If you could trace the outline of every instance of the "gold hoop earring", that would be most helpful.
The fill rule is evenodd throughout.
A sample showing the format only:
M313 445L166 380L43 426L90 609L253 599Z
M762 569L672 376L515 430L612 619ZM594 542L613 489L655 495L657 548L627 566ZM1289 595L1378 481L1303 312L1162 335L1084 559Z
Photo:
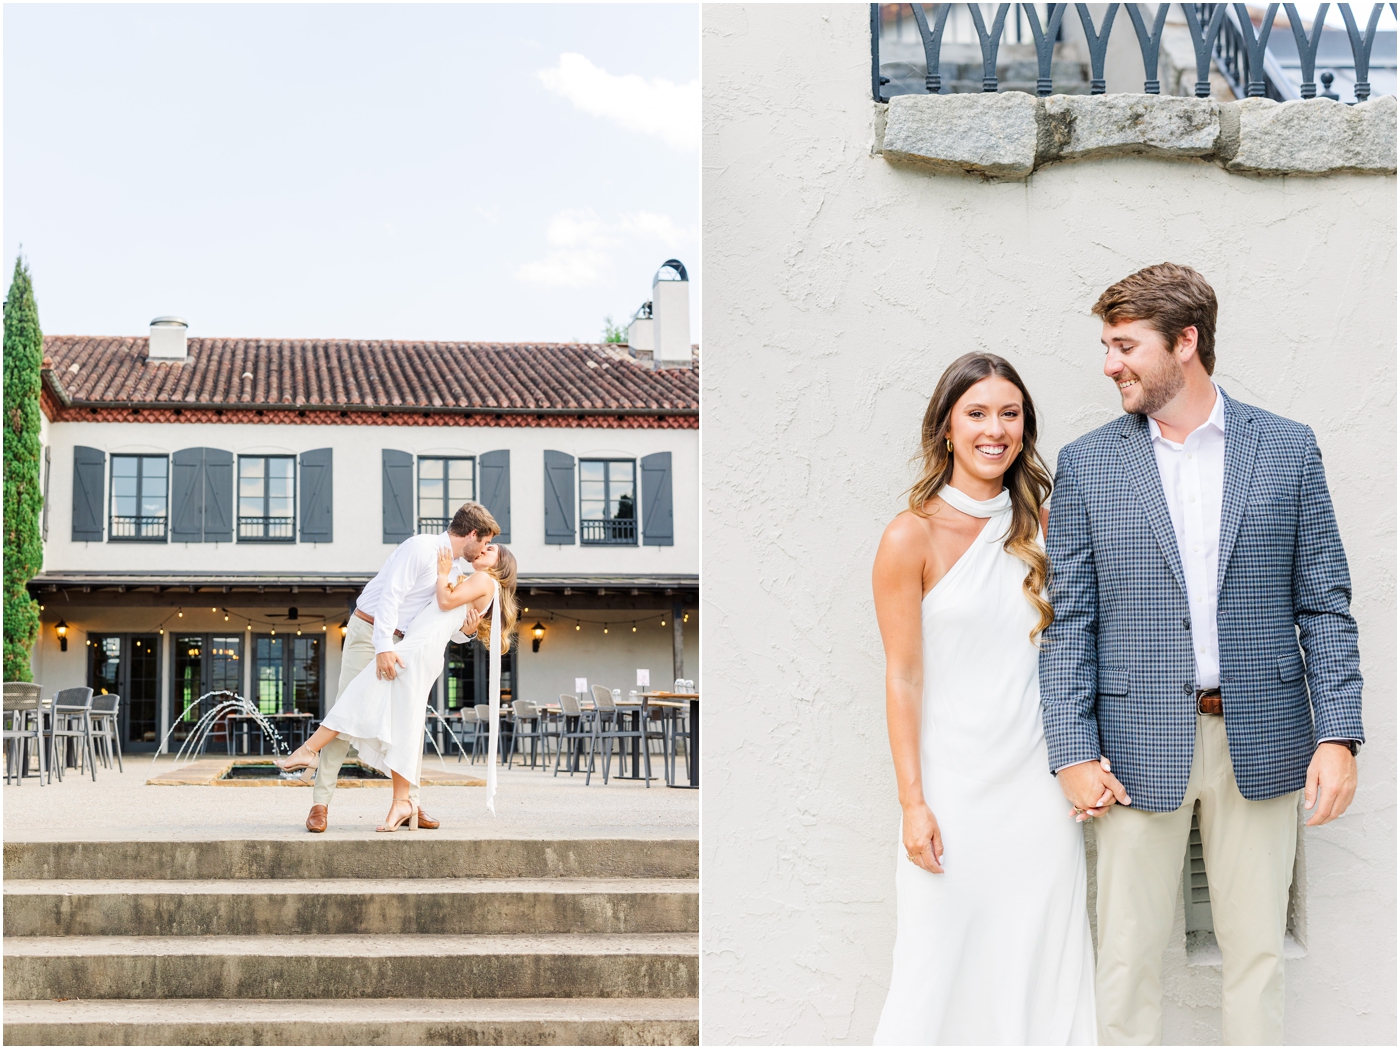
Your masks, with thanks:
M952 443L950 438L946 440L947 451L952 452L953 448Z

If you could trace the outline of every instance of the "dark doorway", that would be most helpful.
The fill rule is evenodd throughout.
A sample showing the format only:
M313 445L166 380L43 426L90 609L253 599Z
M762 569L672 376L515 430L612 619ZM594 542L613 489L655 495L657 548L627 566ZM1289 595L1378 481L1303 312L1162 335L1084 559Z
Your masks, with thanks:
M120 728L123 748L132 751L152 751L158 746L159 712L159 636L154 634L105 633L89 635L89 685L96 694L115 694L121 697Z

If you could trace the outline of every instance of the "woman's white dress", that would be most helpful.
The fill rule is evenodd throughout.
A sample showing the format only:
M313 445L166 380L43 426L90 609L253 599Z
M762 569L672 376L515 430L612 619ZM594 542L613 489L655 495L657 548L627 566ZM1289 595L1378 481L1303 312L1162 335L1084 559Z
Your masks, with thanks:
M392 681L377 678L375 662L370 662L348 686L321 724L348 740L357 749L361 760L388 776L392 770L414 784L419 783L427 706L442 668L447 641L461 628L467 608L441 609L434 598L404 629L404 637L394 648L404 664Z
M878 1045L988 1044L1095 1045L1094 958L1086 907L1086 867L1082 829L1068 814L1070 808L1049 768L1040 708L1037 651L1028 637L1039 617L1021 589L1027 566L1002 547L1011 518L1008 494L981 504L954 490L944 500L979 517L993 512L977 541L922 600L924 677L921 746L923 792L942 832L944 874L930 874L907 860L902 842L896 852L897 925L891 984L874 1041Z

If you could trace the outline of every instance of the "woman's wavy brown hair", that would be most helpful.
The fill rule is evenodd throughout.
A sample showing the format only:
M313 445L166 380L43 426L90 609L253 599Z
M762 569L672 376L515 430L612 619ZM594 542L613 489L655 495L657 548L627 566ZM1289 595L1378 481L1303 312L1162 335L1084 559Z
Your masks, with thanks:
M485 571L499 582L500 592L499 604L502 617L501 626L502 652L509 652L512 643L518 618L518 605L516 596L518 567L515 557L505 545L497 544L498 559L495 565ZM491 621L496 612L496 603L493 603L479 621L476 637L489 649Z
M1040 512L1052 488L1051 477L1035 447L1038 430L1036 413L1030 394L1012 364L995 354L972 352L957 359L944 371L930 400L922 423L919 478L910 490L909 507L917 516L928 517L925 506L952 478L954 462L947 445L954 406L973 384L994 375L1013 383L1023 395L1023 448L1003 477L1003 484L1010 492L1012 507L1012 523L1003 548L1029 566L1022 588L1041 618L1029 636L1034 643L1053 620L1053 611L1046 594L1050 566L1044 548L1036 541L1040 530Z

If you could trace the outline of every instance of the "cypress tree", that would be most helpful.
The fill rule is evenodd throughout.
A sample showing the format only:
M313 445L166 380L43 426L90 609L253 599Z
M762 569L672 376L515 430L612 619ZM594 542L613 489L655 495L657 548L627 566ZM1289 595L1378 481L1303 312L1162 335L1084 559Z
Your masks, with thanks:
M39 632L39 608L26 589L27 582L41 571L43 554L40 529L42 494L40 482L40 391L42 359L42 335L29 270L22 257L17 257L13 278L4 305L3 366L3 676L6 681L31 681L30 651Z

